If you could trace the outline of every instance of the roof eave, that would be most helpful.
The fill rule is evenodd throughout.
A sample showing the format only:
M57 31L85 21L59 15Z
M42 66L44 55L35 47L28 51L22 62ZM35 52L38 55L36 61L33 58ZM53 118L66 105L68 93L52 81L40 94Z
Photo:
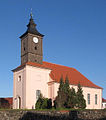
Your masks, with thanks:
M38 35L39 36L44 37L44 35L39 33L38 34L26 31L24 34L19 37L20 38L22 38L29 33L34 35Z
M10 71L15 72L25 67L25 65L26 64L22 65Z

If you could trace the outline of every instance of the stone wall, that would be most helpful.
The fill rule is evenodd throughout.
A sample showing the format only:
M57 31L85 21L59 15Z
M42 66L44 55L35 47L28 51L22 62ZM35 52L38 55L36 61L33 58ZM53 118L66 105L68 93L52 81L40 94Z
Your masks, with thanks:
M106 110L88 110L78 111L62 112L64 111L58 112L54 111L50 112L52 111L48 112L42 111L43 112L39 111L36 111L32 110L28 111L22 110L1 110L0 113L0 120L106 120Z

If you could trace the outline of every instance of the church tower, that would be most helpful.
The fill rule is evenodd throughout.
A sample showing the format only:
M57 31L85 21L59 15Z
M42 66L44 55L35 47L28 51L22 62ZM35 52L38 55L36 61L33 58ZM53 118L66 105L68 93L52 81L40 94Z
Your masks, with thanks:
M27 26L27 31L20 37L21 39L21 64L23 64L29 62L35 62L41 64L42 64L43 58L43 53L42 44L43 36L45 36L41 34L37 31L36 27L36 23L35 25L34 21L32 17L32 13L30 16L29 24Z

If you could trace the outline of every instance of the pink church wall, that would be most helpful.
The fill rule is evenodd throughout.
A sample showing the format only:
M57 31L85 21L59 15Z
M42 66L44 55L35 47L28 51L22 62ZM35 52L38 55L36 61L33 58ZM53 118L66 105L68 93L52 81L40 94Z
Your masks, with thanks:
M49 74L51 70L47 69L40 68L31 66L29 66L27 64L26 69L26 108L30 108L30 109L34 107L35 107L36 99L36 90L40 90L44 97L48 97L48 84L47 84L49 81Z
M14 83L13 90L13 108L16 109L18 108L18 97L22 98L21 99L21 103L19 104L21 104L21 108L25 108L25 98L26 100L25 93L25 86L26 72L26 68L23 69L16 72L15 71L13 77L14 75L14 81L13 85ZM21 78L19 81L19 76L21 76Z

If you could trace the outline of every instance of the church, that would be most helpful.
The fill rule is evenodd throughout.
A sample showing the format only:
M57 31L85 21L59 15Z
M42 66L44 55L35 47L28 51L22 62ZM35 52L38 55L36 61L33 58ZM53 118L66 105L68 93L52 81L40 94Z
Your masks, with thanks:
M77 92L77 87L78 83L80 83L82 87L83 91L83 94L86 101L86 105L87 105L86 109L101 109L102 107L102 88L96 85L88 79L78 71L74 68L69 67L57 64L47 62L43 61L43 39L44 35L38 32L37 28L36 30L36 25L31 15L29 22L28 26L27 24L27 29L25 33L24 34L20 36L21 42L21 65L14 69L13 72L13 109L31 109L35 108L35 104L37 100L39 97L40 93L42 93L44 97L53 99L54 100L57 95L57 93L61 76L63 76L64 81L65 79L65 77L68 76L70 87L74 87Z

